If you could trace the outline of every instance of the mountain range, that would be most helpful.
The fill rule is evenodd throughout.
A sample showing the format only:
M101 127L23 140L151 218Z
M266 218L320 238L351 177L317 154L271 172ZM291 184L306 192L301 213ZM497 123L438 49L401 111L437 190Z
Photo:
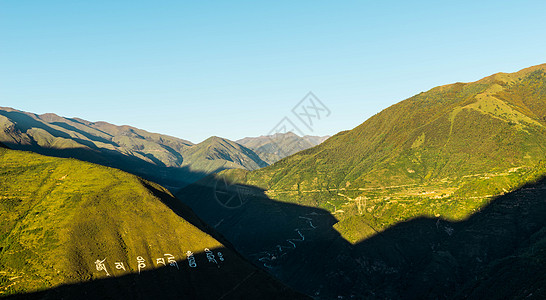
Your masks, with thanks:
M118 126L103 122L91 122L77 118L66 118L50 113L39 115L8 108L0 108L0 141L13 149L24 150L60 157L72 157L82 160L116 168L141 176L175 190L199 179L209 174L227 169L238 168L253 170L264 167L281 158L276 154L268 157L266 162L261 158L266 152L262 151L257 153L241 144L219 137L211 137L198 144L194 144L189 141L169 136L149 132L130 126ZM283 143L289 153L309 148L315 144L307 142L293 146L289 143ZM295 142L298 138L305 142L309 137L302 138L292 135L290 141Z
M546 299L546 138L546 63L513 73L498 73L472 83L458 83L437 87L384 109L355 128L329 137L302 137L288 133L232 141L214 136L199 144L130 127L61 117L51 114L37 115L6 108L0 110L0 261L0 286L4 294L25 298L181 297L215 299L268 298L289 299L310 297L320 299ZM30 150L47 156L18 150Z
M285 133L277 133L273 135L254 137L247 137L236 141L238 143L247 147L255 151L259 155L261 159L267 162L268 164L272 164L281 159L296 153L318 145L325 141L330 136L310 136L308 135L301 137L292 132L287 132Z
M227 170L184 188L177 195L205 221L224 235L243 255L292 287L316 298L357 297L386 299L539 298L546 296L546 278L538 273L546 261L544 187L546 168L546 65L540 65L509 74L499 73L471 83L457 83L439 87L419 94L383 110L352 130L340 132L319 145L284 158L270 166L255 171ZM226 208L218 194L225 185L238 206Z

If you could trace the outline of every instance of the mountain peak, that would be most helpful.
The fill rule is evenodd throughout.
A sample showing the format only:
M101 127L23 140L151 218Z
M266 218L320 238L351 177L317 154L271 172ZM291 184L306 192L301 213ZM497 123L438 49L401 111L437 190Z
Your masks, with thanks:
M274 137L272 138L279 137L301 137L292 131L289 131L284 133L279 132L269 136L270 137Z
M221 137L215 136L210 136L210 137L206 139L200 143L199 144L213 143L228 142L228 143L233 142L229 140Z
M495 195L514 168L534 168L546 155L546 72L546 63L508 74L500 73L469 83L457 83L434 88L393 105L373 116L352 130L340 133L311 149L287 157L282 164L277 164L249 173L249 181L276 191L289 190L295 186L302 190L314 190L348 188L362 190L403 185L439 185L442 181L453 182L433 191L441 195L453 195L473 197ZM476 183L471 180L475 174L504 174L500 175L481 175L487 182ZM465 214L461 211L449 211L450 216L455 219ZM273 174L291 174L297 172L298 176L273 176ZM361 192L355 196L372 197L367 192ZM309 198L309 203L315 203L316 198Z

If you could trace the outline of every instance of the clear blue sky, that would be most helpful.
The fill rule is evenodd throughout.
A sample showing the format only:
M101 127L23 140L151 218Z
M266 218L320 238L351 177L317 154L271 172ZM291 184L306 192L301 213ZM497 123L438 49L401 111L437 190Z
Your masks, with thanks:
M331 111L331 115L303 133L325 135L353 128L384 108L434 86L457 82L474 81L496 72L510 72L546 62L546 1L223 1L46 1L0 0L0 105L38 113L53 112L63 116L130 125L199 142L213 134L232 139L267 134L308 91L313 91Z

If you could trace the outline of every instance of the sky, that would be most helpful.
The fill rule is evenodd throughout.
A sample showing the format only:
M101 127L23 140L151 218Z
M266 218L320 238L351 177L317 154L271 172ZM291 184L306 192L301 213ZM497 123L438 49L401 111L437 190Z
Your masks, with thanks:
M236 140L248 136L266 135L275 131L279 123L288 120L301 134L328 135L353 128L384 108L436 86L457 82L470 82L498 72L514 72L533 65L546 63L546 1L228 1L99 1L54 1L0 0L0 105L40 114L50 112L67 117L77 117L92 121L105 121L118 125L128 125L189 140L196 143L214 135ZM319 115L309 127L292 112L306 105L308 92L313 93Z

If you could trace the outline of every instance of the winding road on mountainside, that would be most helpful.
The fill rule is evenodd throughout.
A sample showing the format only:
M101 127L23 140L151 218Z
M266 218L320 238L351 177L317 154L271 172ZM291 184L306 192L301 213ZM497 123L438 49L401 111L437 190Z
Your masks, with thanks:
M269 196L273 196L277 194L287 194L297 192L305 193L328 192L338 192L338 196L344 197L350 201L354 201L356 200L351 198L339 192L356 191L368 191L383 190L400 188L413 187L418 187L420 184L414 183L415 184L397 185L381 187L373 187L365 188L361 187L355 188L335 188L325 189L303 190L277 190L271 189L264 192ZM494 173L490 173L470 174L462 176L461 178L479 177L483 179L489 179L495 177L504 176L508 176L512 173L526 167L524 166L520 166L511 168L503 172ZM445 178L439 181L443 183L448 182L452 182L457 179L454 179ZM471 197L474 198L490 197L493 195L487 195L483 196L477 197Z
M313 219L309 217L303 216L299 216L298 218L306 221L305 224L309 226L293 229L299 236L299 238L293 238L287 239L281 244L276 245L274 250L266 251L262 251L258 253L250 256L257 256L259 261L263 264L264 267L271 269L273 263L290 252L297 248L296 242L300 243L301 242L305 241L305 236L301 231L314 231L317 227L313 223ZM313 215L313 213L307 214L307 216ZM287 246L289 244L292 246Z

